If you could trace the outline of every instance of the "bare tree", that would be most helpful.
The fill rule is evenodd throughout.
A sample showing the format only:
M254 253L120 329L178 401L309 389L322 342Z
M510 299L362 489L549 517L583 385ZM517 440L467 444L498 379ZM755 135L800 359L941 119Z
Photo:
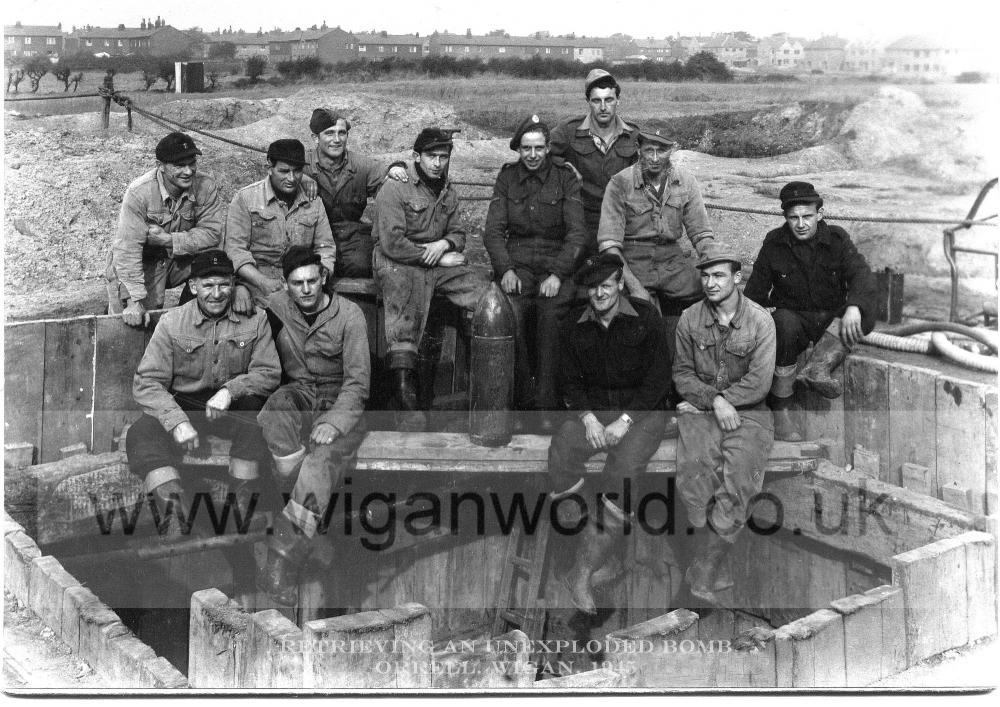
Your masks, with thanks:
M77 73L70 78L70 82L73 86L73 93L77 92L78 85L83 79L84 75L82 71Z
M256 82L264 72L267 66L267 57L260 55L250 56L246 61L246 74L251 82Z
M216 72L212 72L208 74L209 85L208 90L213 92L216 88L218 83L219 78L219 74Z
M36 93L39 89L40 81L49 70L51 66L50 62L46 59L42 57L36 57L27 63L25 67L25 71L30 80L32 93Z
M64 59L60 59L52 68L52 72L55 78L64 84L64 92L68 92L72 73L72 69Z
M14 93L18 93L18 86L25 76L23 69L17 68L19 69L12 69L8 74L7 92L9 93L13 85Z

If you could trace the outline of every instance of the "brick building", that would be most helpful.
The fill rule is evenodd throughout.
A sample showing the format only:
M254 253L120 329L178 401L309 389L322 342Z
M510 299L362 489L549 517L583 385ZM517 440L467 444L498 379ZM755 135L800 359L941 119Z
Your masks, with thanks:
M105 53L113 56L139 54L158 56L174 56L188 54L192 56L200 56L203 51L197 39L169 25L143 28L127 28L123 23L115 28L89 27L75 30L66 39L66 52L84 51L95 54Z
M55 26L23 25L19 21L12 25L4 25L4 46L5 56L8 60L27 59L40 56L56 58L63 53L65 41L60 24Z

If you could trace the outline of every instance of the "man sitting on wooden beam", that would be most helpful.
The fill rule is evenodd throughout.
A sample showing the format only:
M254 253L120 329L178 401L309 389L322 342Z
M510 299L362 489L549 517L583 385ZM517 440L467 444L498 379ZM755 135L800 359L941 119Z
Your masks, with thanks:
M714 593L732 585L726 557L751 511L753 497L761 491L764 473L773 440L773 421L765 400L774 370L775 350L775 327L766 310L740 293L737 287L742 278L740 256L727 246L717 244L705 249L697 264L705 299L683 311L676 332L673 380L682 401L677 405L679 434L677 453L677 491L687 511L689 523L696 529L697 554L684 576L694 596L715 605L720 602Z
M267 564L257 583L279 604L294 605L297 600L297 572L308 556L327 509L331 494L355 463L357 449L364 436L363 410L369 393L370 375L369 345L365 318L357 305L336 294L327 294L324 290L328 275L319 255L307 246L292 246L281 260L286 289L270 298L267 311L286 382L272 394L257 417L273 457L279 488L291 492L282 512L275 517L273 534L269 537Z
M571 311L564 321L560 338L562 355L558 381L573 414L552 438L547 465L555 491L550 495L564 527L583 527L583 536L578 539L574 565L563 581L575 606L585 614L597 614L592 589L604 565L608 561L628 519L614 500L629 506L620 496L630 480L642 474L663 438L668 415L666 410L670 381L670 356L665 325L652 303L624 296L623 261L617 254L606 253L588 258L574 277L576 284L587 287L589 302L585 308ZM600 452L607 452L607 460L599 479L585 473L586 460Z
M259 478L259 465L269 463L269 454L255 417L269 394L279 386L281 370L268 322L263 312L250 315L237 314L230 306L234 284L234 265L223 251L215 249L197 253L192 262L189 286L195 299L165 313L156 327L134 377L133 395L144 415L127 430L126 451L131 472L145 479L146 492L185 508L179 470L182 454L200 446L199 435L209 433L233 439L229 473L238 499L244 500ZM160 527L161 534L175 539L182 531L176 509Z
M783 187L779 195L786 225L767 233L744 292L747 297L766 307L772 307L777 336L776 365L769 403L775 414L775 437L780 440L797 441L802 439L797 411L793 403L794 384L797 379L826 398L840 397L843 387L831 373L844 359L850 348L874 329L876 281L863 255L858 252L846 231L838 226L828 226L823 219L823 200L810 183L790 182ZM796 375L797 358L812 341L816 345L807 365Z

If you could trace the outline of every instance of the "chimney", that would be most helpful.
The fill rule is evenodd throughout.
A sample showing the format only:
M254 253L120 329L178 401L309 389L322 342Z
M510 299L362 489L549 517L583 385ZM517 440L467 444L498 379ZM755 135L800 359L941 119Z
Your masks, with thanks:
M16 21L15 26L16 27L20 28L22 25L23 24L19 21Z
M118 30L122 31L125 30L125 26L123 23L118 25Z

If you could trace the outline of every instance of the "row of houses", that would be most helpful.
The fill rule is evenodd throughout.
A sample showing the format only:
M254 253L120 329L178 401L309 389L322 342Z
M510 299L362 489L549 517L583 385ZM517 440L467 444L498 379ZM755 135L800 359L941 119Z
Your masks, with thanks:
M553 37L543 31L530 36L513 36L500 32L481 35L434 32L428 35L378 32L352 32L324 25L306 30L264 32L218 31L213 33L183 32L158 19L134 28L75 27L67 34L59 26L5 25L5 53L9 61L43 55L52 58L81 51L111 55L137 54L174 55L183 53L206 58L230 53L241 60L254 55L266 55L271 63L314 56L327 63L363 59L378 60L392 57L415 58L441 56L480 59L535 56L588 63L598 61L612 63L685 61L698 52L708 52L732 69L782 72L883 73L910 76L946 77L970 70L981 70L991 65L969 47L955 46L930 37L908 36L890 43L849 40L828 35L812 41L781 33L758 39L742 33L717 34L713 36L635 39L622 34L609 37Z

